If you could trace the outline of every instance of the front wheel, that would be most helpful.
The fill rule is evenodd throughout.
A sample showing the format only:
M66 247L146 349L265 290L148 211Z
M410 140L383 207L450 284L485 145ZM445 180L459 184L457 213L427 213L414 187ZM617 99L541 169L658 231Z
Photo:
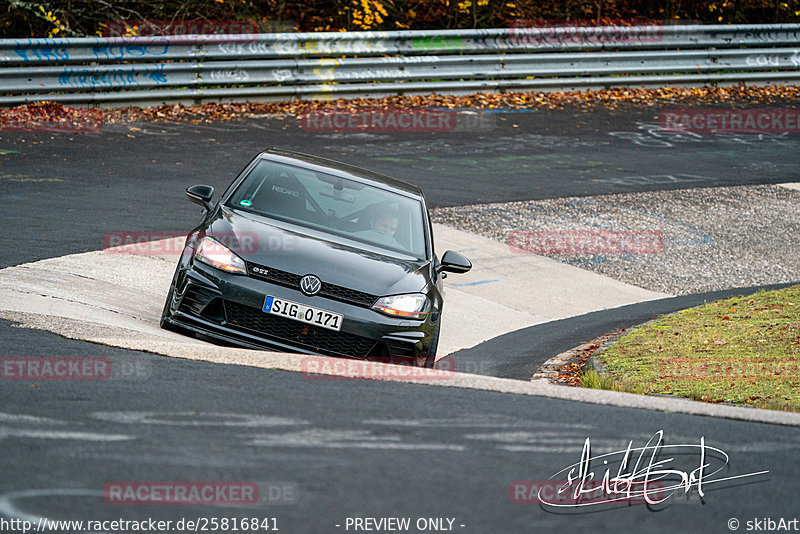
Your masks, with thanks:
M163 329L172 331L182 333L182 329L173 325L168 321L168 317L171 315L170 310L170 306L174 296L176 284L180 270L179 266L175 271L161 316L160 323L160 327Z
M167 330L176 331L176 329L167 319L170 314L169 310L171 302L174 296L175 288L173 283L170 287L164 307L162 311L160 322L160 328Z
M427 353L418 354L414 362L417 367L434 368L439 340L440 322L436 327Z

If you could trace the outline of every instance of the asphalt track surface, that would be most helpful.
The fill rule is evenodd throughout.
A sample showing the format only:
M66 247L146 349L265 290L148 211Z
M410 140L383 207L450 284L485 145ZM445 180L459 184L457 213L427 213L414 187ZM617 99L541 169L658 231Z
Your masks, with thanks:
M49 333L16 328L1 322L2 356L103 356L144 369L142 376L106 381L2 382L0 516L27 515L63 519L222 517L276 517L281 532L345 532L346 517L454 517L454 531L483 533L568 529L578 531L729 532L728 519L739 518L742 530L754 518L794 519L799 476L797 429L508 394L363 380L308 380L295 373L171 359L68 340ZM241 125L132 125L139 130L111 127L92 134L32 133L0 135L0 206L5 227L0 236L0 267L102 247L106 231L189 230L198 213L182 194L187 185L204 182L223 189L252 154L271 144L350 161L422 185L432 206L675 188L798 181L797 136L766 135L677 141L653 136L654 110L587 113L577 111L497 114L493 131L414 134L313 134L268 117ZM545 480L579 460L584 439L591 436L595 451L623 450L630 439L639 447L659 429L669 444L698 444L701 436L730 455L725 477L768 470L767 474L708 487L705 504L674 504L657 512L644 505L558 510L531 503L511 503L508 489L515 480ZM176 506L118 506L104 503L102 488L112 481L167 481L171 480L285 482L298 489L295 504L263 504L240 508ZM618 327L641 322L672 306L660 301L514 332L476 350L502 351L503 343L530 343L531 355L548 356ZM698 459L687 453L683 466L689 472Z
M349 162L421 185L431 207L679 188L796 181L800 173L800 135L773 133L716 135L704 134L677 136L658 131L657 109L612 112L548 111L509 114L487 113L484 127L437 133L316 133L300 128L295 120L270 118L250 119L240 124L230 122L196 125L157 124L111 125L90 134L0 132L0 207L6 231L0 237L0 268L40 258L100 249L105 232L136 230L188 230L197 219L198 208L186 201L183 191L189 184L205 183L223 190L257 151L273 146L303 151Z
M576 403L542 398L406 384L363 381L305 380L301 374L170 359L58 339L53 335L2 326L4 347L15 354L39 355L39 343L58 345L58 355L96 355L143 366L146 378L124 381L12 383L3 385L2 500L29 515L63 519L172 519L206 517L276 517L281 532L344 532L346 517L454 517L458 532L525 532L540 531L615 532L634 526L637 532L725 532L729 518L781 517L797 512L794 493L799 475L797 429L692 416ZM509 485L520 480L545 481L579 459L583 440L591 435L595 449L607 452L624 449L629 438L641 447L652 432L663 429L670 444L698 444L701 436L730 455L728 476L770 470L750 484L729 483L722 489L707 487L706 504L676 504L657 512L643 505L621 506L601 512L547 511L537 504L509 502ZM111 481L257 481L261 488L278 481L297 484L299 501L293 504L240 507L124 506L104 504L102 489ZM20 491L36 488L41 492L27 496Z

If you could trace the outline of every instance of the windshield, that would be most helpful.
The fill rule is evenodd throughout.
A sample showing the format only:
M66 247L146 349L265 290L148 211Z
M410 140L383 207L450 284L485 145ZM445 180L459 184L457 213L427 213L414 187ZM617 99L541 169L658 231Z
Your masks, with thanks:
M420 259L426 258L423 207L420 201L393 192L335 176L268 160L261 160L249 173L226 203L231 207L317 229L323 229L334 234L389 250L408 254Z

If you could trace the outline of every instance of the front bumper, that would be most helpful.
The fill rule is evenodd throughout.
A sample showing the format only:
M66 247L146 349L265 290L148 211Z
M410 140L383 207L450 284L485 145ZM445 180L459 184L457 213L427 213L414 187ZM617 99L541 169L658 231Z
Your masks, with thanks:
M318 296L310 297L295 289L257 279L246 275L236 275L223 272L189 258L182 264L175 281L175 288L165 319L170 324L228 343L249 348L270 349L319 355L326 355L383 361L411 360L427 356L438 314L432 314L424 321L401 320L386 316L369 308ZM266 294L342 314L344 318L339 332L263 312L262 308Z

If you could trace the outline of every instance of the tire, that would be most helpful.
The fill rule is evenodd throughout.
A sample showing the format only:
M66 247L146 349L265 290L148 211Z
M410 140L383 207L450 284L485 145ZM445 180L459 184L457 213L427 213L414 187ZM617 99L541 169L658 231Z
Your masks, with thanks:
M417 356L414 361L415 365L419 367L430 368L434 368L438 346L440 329L440 322L436 328L432 337L430 345L427 354L422 354Z
M171 315L169 310L171 301L173 300L175 290L175 286L178 276L180 267L177 267L168 292L165 304L163 308L160 320L160 327L163 329L180 333L185 333L185 330L172 324L168 321L168 317Z
M177 328L169 322L167 319L169 315L169 307L174 295L175 288L173 283L170 287L164 307L162 311L160 322L160 327L163 329L173 331L177 331Z

